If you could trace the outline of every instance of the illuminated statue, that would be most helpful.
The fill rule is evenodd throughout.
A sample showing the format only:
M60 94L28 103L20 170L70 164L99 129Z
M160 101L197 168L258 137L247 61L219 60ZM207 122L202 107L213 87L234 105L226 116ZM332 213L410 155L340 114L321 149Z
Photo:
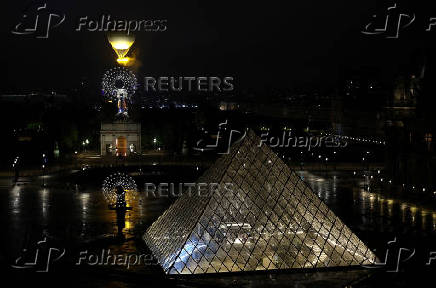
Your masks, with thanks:
M129 70L125 68L121 67L116 67L109 70L104 74L102 82L102 88L104 96L107 98L108 102L116 101L118 110L117 116L128 117L128 106L127 106L131 96L135 93L137 85L137 80L134 74Z
M127 93L126 89L119 89L115 92L117 92L117 105L118 111L117 115L129 116L128 115L127 105L126 103Z

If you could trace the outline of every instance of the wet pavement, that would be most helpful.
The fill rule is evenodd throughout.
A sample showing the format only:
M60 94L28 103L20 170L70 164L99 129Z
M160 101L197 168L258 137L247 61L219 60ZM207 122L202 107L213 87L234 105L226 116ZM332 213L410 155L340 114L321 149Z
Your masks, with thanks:
M266 286L281 287L343 287L353 282L353 287L371 287L376 285L365 286L366 279L375 272L370 269L360 269L348 271L320 271L316 272L298 271L283 273L254 274L175 279L165 277L160 269L149 257L144 265L135 265L127 269L125 265L90 265L75 265L79 260L81 253L100 255L100 253L150 255L141 238L145 230L171 203L171 199L156 199L142 194L129 204L134 208L126 213L122 238L118 234L116 213L108 208L101 191L101 183L112 171L101 169L97 171L84 171L63 175L28 178L23 178L14 186L8 178L0 178L0 204L2 232L2 249L0 259L3 265L9 268L20 257L27 258L35 248L37 242L46 239L47 243L59 250L65 249L67 257L60 262L60 275L70 268L80 275L89 275L78 280L81 286L128 287L143 286L142 281L150 286L160 286L163 280L170 285L189 287L262 287ZM318 175L312 172L300 172L301 176L307 181L317 195L372 249L380 256L384 256L387 248L387 242L396 239L398 245L416 250L417 257L413 265L421 265L425 268L426 255L436 248L436 209L432 209L432 205L415 204L396 198L380 188L368 191L362 178L354 177L347 172L331 172ZM163 182L186 183L194 181L201 172L194 167L186 168L161 169L157 167L149 167L140 172L130 169L139 187L143 188L144 181L155 183ZM401 281L405 273L391 281ZM381 283L388 278L382 275ZM399 269L408 269L406 264ZM50 269L56 269L53 264ZM11 268L15 273L17 268Z

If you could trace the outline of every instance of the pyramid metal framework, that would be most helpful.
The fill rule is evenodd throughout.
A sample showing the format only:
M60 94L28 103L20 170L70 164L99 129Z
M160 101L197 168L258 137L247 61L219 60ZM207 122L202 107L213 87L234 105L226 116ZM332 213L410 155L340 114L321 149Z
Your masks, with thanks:
M208 193L196 194L185 194L175 201L147 230L143 238L157 260L167 274L194 274L299 268L317 268L374 264L376 257L366 246L313 192L309 186L293 171L266 145L259 146L261 140L252 131L248 131L245 138L231 147L229 154L224 155L199 178L197 183L218 183L220 188L209 189Z

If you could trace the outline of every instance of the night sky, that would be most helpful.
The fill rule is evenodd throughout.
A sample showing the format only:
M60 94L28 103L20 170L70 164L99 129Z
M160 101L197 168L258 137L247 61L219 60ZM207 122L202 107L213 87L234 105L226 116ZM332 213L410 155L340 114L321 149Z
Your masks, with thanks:
M166 19L168 29L164 32L138 32L132 52L137 56L137 75L170 76L235 76L236 91L250 90L261 91L268 89L333 88L351 70L369 66L379 72L381 81L388 83L401 67L425 56L430 59L429 51L433 50L436 31L424 33L429 17L436 16L424 3L414 7L396 0L401 9L418 15L413 25L402 31L399 39L388 39L384 37L364 35L360 32L371 19L372 14L384 14L391 1L358 0L353 1L220 1L46 1L49 8L66 14L66 22L51 31L49 39L37 39L33 36L12 35L11 30L21 19L21 14L35 1L7 1L3 6L1 13L2 56L1 61L7 75L3 77L1 85L3 92L25 89L44 88L69 89L85 78L90 83L98 83L104 71L115 65L115 55L102 32L75 32L80 17L98 18L104 13L118 19Z

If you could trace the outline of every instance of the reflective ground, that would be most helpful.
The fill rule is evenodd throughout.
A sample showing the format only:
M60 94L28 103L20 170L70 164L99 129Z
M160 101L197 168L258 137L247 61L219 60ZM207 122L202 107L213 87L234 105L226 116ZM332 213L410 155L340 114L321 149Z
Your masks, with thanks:
M181 279L165 278L160 269L151 259L144 256L142 264L129 266L121 265L81 265L94 260L89 258L76 265L81 255L100 255L109 250L113 254L142 254L147 256L148 251L141 239L143 232L171 203L172 199L146 197L143 193L131 205L133 209L126 214L122 238L118 234L116 213L108 209L100 190L103 179L114 170L93 170L64 175L29 178L21 178L17 185L11 185L10 179L4 178L0 180L0 218L3 232L0 259L2 264L14 273L21 269L30 270L38 268L23 265L23 259L31 259L38 241L45 239L50 246L60 250L65 249L65 257L50 267L50 271L58 269L61 275L67 270L90 276L73 280L86 282L89 286L115 287L140 286L145 281L151 286L160 286L162 281L168 281L172 284L187 287L210 286L257 287L271 286L302 287L342 287L353 283L353 287L383 286L386 280L400 287L413 281L412 273L429 270L427 263L429 252L436 251L436 211L430 203L415 204L399 199L380 188L368 191L363 178L343 172L315 173L303 172L299 173L312 187L315 193L382 259L383 259L389 246L391 253L384 271L400 269L399 273L365 269L349 271L322 271L311 273L297 271L292 273L228 276L216 276L211 279ZM163 182L185 183L194 181L201 172L193 168L167 168L149 167L141 171L131 169L140 188L146 182L156 183ZM397 267L397 250L402 247L407 249L400 260L406 259L408 251L415 252L412 260L406 261ZM15 264L24 268L10 268L11 264ZM394 245L386 243L395 239ZM435 261L432 270L436 271Z

